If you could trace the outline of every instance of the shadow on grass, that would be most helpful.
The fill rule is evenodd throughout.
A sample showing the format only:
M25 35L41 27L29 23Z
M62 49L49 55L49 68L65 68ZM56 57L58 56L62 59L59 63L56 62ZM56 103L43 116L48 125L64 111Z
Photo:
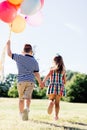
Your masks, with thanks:
M74 127L67 126L63 126L52 123L47 122L43 121L40 121L31 119L31 121L36 123L45 124L50 126L54 126L56 129L58 127L63 129L66 130L85 130L87 129L82 129ZM68 123L75 124L85 126L87 126L87 124L77 122L73 123L74 122L70 122Z

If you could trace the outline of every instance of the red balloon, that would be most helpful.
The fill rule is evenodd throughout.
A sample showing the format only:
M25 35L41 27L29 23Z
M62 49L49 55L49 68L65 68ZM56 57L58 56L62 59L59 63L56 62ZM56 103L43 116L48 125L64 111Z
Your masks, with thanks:
M4 1L0 3L0 19L5 22L8 23L12 22L15 18L17 14L17 9L14 7L16 6L14 6L7 1Z

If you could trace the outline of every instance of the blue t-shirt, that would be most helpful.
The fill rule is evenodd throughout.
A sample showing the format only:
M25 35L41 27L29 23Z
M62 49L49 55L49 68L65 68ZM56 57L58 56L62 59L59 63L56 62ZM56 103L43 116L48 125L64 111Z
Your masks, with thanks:
M33 56L26 54L27 55L16 54L12 54L12 59L16 61L17 66L18 70L18 82L26 81L35 82L35 79L34 72L39 72L39 68L38 63Z

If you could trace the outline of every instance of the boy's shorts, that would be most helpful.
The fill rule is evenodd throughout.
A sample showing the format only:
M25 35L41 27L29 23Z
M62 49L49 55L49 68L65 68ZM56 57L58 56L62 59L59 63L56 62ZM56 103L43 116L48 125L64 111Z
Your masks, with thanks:
M26 82L19 82L17 85L18 92L19 96L19 99L31 99L34 86L34 83L33 82L29 82L25 81Z

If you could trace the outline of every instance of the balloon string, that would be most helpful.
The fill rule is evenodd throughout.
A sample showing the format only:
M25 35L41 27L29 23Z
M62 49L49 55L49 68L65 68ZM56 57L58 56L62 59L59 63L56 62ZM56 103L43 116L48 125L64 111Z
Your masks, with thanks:
M0 81L2 81L3 83L4 77L4 67L5 59L6 49L6 45L5 45L2 51L1 57L0 60ZM11 29L12 25L11 23L9 35L8 41L9 40L11 39Z
M10 26L10 30L8 40L12 39L11 38L11 33L12 23ZM6 50L6 46L5 44L4 50Z
M11 37L11 31L12 25L11 23L10 28L9 39L10 41Z

